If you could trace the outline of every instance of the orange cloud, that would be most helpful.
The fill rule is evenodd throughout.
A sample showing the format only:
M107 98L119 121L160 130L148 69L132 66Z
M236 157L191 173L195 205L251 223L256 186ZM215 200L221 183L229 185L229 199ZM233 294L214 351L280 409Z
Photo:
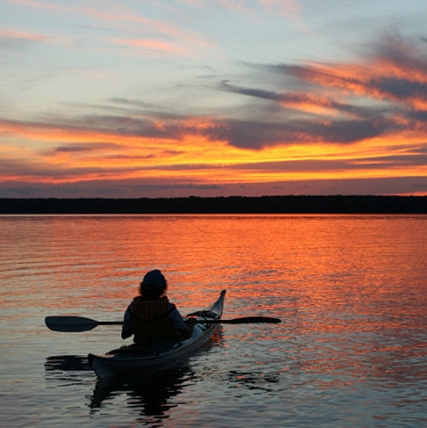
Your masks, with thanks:
M0 37L6 38L26 40L36 42L46 42L48 39L48 37L42 34L31 33L4 29L0 29Z
M241 149L231 146L224 140L211 140L200 135L184 134L178 139L158 139L121 135L84 130L72 130L20 124L3 123L0 132L29 141L44 141L47 147L43 150L32 150L28 144L27 149L14 154L15 159L23 155L32 159L31 164L44 165L39 175L9 175L8 180L25 178L40 182L72 182L92 180L141 178L150 179L166 177L170 180L193 180L199 183L253 183L315 179L322 180L337 178L344 179L374 177L389 177L427 175L427 167L423 165L412 165L409 172L406 164L390 166L390 153L395 157L406 154L408 139L392 139L375 139L344 147L331 144L313 144L269 147L256 151ZM206 119L188 118L181 123L184 129L189 126L202 131L210 129L214 124Z
M71 13L96 21L100 21L103 26L106 22L114 31L133 35L128 39L121 37L111 37L104 40L115 45L133 48L132 55L138 54L138 50L145 54L156 55L162 54L167 55L181 55L185 57L200 55L201 49L215 49L215 44L211 41L206 39L204 34L193 32L187 28L183 28L176 23L165 20L148 18L139 11L125 4L106 4L101 8L86 6L81 6L77 3L59 4L29 0L10 0L11 3L28 8L48 11L56 15L61 14L67 15ZM13 32L7 32L4 37L26 38L26 40L39 41L55 40L42 35ZM157 34L158 38L146 38L145 34ZM115 55L127 54L127 51L115 51ZM163 41L167 39L172 41Z
M189 53L187 49L182 46L175 43L171 43L157 40L139 39L119 39L109 39L114 43L120 45L137 48L143 50L145 53L150 52L154 53L157 52L172 54L188 55Z

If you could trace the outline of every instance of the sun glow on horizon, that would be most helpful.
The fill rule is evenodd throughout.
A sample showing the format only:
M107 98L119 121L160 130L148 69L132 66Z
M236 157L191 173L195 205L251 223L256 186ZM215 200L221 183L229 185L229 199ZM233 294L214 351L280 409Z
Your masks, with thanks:
M387 139L380 137L346 145L333 143L311 144L279 144L256 150L233 147L225 140L213 140L200 135L184 134L179 138L150 138L133 135L118 135L114 132L100 132L95 130L75 129L6 123L1 126L0 131L22 142L19 151L10 146L1 148L9 158L18 160L22 154L32 152L32 161L26 165L28 171L16 175L10 172L7 178L11 181L27 180L42 183L75 183L91 181L141 179L167 179L172 181L208 184L214 176L217 184L241 183L245 184L305 180L346 180L427 175L427 166L414 164L409 171L405 163L390 165L389 156L405 155L408 150L416 155L418 138L405 136L397 136ZM195 118L185 120L184 128L190 124L198 130L212 129L215 124ZM45 165L43 173L33 174L30 169L38 162ZM44 142L43 149L32 150L32 141Z

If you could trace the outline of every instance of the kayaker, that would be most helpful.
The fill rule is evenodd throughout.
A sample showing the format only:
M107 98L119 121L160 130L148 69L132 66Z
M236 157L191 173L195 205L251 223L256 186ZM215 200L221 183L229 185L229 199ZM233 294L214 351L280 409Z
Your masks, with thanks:
M135 297L125 312L121 335L124 340L134 334L133 342L137 345L144 347L154 347L160 350L171 346L175 343L191 337L195 323L195 319L191 318L185 321L173 303L171 303L166 295L167 287L167 280L160 270L156 269L146 273L140 285L139 289L140 295Z

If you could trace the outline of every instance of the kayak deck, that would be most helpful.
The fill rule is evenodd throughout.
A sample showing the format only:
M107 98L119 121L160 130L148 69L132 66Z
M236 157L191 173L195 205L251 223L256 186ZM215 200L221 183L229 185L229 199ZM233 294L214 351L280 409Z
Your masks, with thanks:
M100 355L89 354L88 358L91 366L94 370L99 378L106 378L122 372L139 371L168 365L189 355L204 345L211 337L217 328L218 324L208 322L221 319L226 291L222 290L219 297L209 308L188 315L196 318L198 322L194 327L192 336L188 339L177 343L167 350L163 352L140 352L132 349L132 345L124 351ZM203 321L208 321L207 323L203 323Z

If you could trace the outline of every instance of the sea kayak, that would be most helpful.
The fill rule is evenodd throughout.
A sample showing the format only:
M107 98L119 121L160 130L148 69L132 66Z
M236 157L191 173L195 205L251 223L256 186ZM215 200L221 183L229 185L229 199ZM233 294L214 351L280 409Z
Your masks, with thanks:
M195 324L192 336L190 338L175 344L170 348L162 352L141 352L133 350L131 346L122 350L101 355L89 354L88 359L97 376L102 379L121 373L148 371L152 369L167 366L186 357L204 345L211 337L219 325L211 322L214 320L220 320L222 315L226 291L222 290L218 299L212 305L205 309L189 315L194 316L199 322Z

